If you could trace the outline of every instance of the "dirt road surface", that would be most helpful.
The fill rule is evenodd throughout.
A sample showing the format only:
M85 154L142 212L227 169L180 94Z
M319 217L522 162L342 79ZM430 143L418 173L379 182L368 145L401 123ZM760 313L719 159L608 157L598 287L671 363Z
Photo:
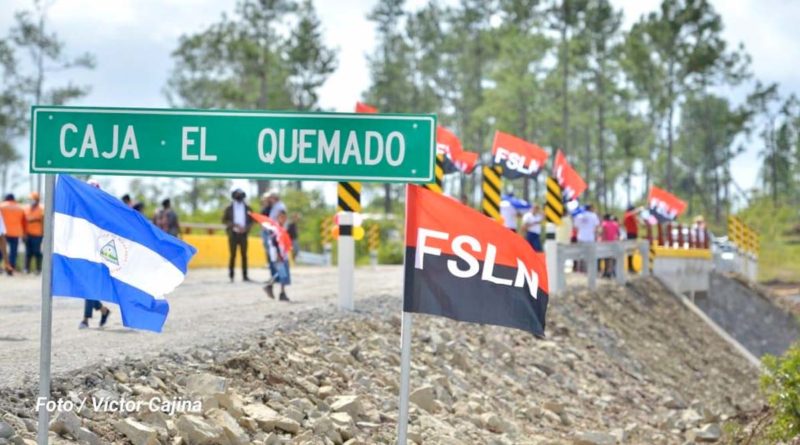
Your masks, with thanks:
M54 375L90 365L124 357L145 357L168 351L182 351L192 346L210 344L220 340L245 336L278 320L281 314L337 304L338 277L336 268L298 267L292 270L293 285L286 291L293 302L283 303L268 299L259 283L228 282L226 270L191 270L184 284L168 297L171 310L162 334L129 330L122 326L118 308L113 304L110 321L104 329L98 329L99 313L91 320L90 329L78 330L83 311L83 300L68 298L55 298L53 308L53 325L52 368ZM0 280L0 387L30 385L38 382L41 296L39 276L2 276ZM356 300L377 295L400 295L402 283L402 269L399 265L356 268L355 288ZM266 279L265 270L258 270L250 276Z

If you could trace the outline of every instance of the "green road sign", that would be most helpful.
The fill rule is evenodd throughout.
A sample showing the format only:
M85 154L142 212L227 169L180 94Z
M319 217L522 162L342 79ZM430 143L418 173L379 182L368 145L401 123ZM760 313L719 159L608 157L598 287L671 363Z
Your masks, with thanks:
M159 109L67 107L34 106L32 110L31 155L30 171L35 173L231 177L277 179L327 180L425 183L433 181L436 150L436 117L432 115L408 115Z

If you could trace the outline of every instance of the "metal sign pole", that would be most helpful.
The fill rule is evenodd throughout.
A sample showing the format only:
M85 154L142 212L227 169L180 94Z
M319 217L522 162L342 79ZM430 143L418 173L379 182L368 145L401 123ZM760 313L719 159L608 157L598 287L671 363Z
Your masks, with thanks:
M354 218L352 212L345 211L338 214L339 222L338 255L339 285L339 308L353 312L354 308L353 284L354 276L355 250L355 242L353 236L353 228Z
M42 281L41 290L42 294L41 317L40 350L40 367L39 398L36 403L39 407L38 418L37 443L43 445L48 444L48 431L50 414L46 407L46 403L50 397L52 318L52 266L54 211L54 199L56 175L46 174L45 179L44 228L42 274Z
M407 439L409 400L410 368L412 320L412 313L404 310L402 314L401 337L401 378L400 385L399 406L398 427L397 429L398 437L397 445L407 445ZM409 186L405 185L405 204L406 226L408 228L408 190ZM403 262L405 271L406 261L414 261L414 259L407 258L404 250L404 257ZM403 285L403 297L405 300L406 284L405 279Z
M407 445L407 437L409 406L410 361L411 347L412 313L408 312L403 312L401 331L401 375L399 405L398 430L398 445Z

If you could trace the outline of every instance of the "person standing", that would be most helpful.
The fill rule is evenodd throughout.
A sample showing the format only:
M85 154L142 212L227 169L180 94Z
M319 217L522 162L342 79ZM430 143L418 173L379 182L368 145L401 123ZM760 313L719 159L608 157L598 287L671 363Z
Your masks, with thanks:
M162 202L162 208L157 211L154 216L153 221L155 225L171 235L178 237L180 233L180 228L177 214L171 207L171 203L170 199L164 199Z
M299 215L296 213L292 215L291 222L289 222L286 229L290 238L292 242L292 259L296 260L297 253L299 252L299 233L298 224L300 219Z
M0 260L4 260L4 269L8 275L13 275L13 270L8 262L8 257L6 235L6 228L2 217L0 217Z
M576 239L577 243L594 243L596 240L596 236L600 222L597 214L593 212L593 207L591 204L587 204L582 212L576 215L573 219L574 226L576 233ZM579 268L581 271L585 271L585 261L579 261ZM597 267L595 264L593 267Z
M606 242L612 242L619 241L620 237L620 228L618 222L614 220L611 214L605 214L600 227L601 237L601 241ZM604 265L603 277L613 277L615 274L615 258L605 258Z
M706 230L706 226L703 215L697 215L691 228L695 242L702 248L705 246Z
M99 327L104 327L108 320L111 311L98 300L92 300L86 299L84 306L84 317L79 325L79 329L85 329L89 327L89 319L92 318L94 310L100 310L101 316ZM100 185L98 181L90 178L86 183L92 186L99 189Z
M529 212L527 212L523 215L522 222L526 232L526 239L533 249L537 252L542 252L541 234L542 228L543 215L538 205L533 204Z
M530 204L513 196L513 192L509 190L506 194L501 197L501 201L499 205L499 213L503 219L503 223L505 227L515 232L517 231L518 224L517 219L521 211L525 211L530 208Z
M270 298L274 299L273 287L274 283L280 284L281 288L279 296L279 301L290 301L285 291L286 286L291 284L289 257L289 253L286 246L282 245L279 239L280 235L279 231L284 229L270 230L265 229L267 233L269 265L271 277L263 288ZM277 216L276 222L282 227L286 227L287 216L285 211L281 211Z
M234 280L234 273L235 259L237 248L240 252L243 281L247 282L252 281L248 278L247 261L247 252L248 234L253 223L252 217L248 214L252 211L245 201L246 195L244 191L240 189L236 189L231 193L232 202L225 209L223 214L222 223L226 225L226 232L228 236L229 246L229 278L232 283Z
M24 269L26 274L34 271L31 268L32 259L36 261L36 272L40 274L42 267L42 251L41 251L43 236L43 209L40 203L40 197L38 193L34 191L30 195L31 202L24 210L25 217L24 221L25 227L25 262Z
M277 221L279 216L281 212L288 213L288 211L285 205L281 199L277 189L273 189L267 192L269 205L269 213L267 216L276 221Z
M8 252L7 263L16 271L16 263L20 238L24 237L24 221L25 217L24 210L17 202L13 194L7 194L0 205L0 209L6 228L6 235L8 246Z

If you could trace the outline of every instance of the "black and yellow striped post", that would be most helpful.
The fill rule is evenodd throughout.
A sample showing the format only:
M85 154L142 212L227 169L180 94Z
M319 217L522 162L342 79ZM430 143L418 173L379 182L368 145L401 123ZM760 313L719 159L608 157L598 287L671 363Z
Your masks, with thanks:
M481 209L482 213L493 219L500 221L501 217L499 209L501 199L502 179L502 166L484 166L482 169L482 188L483 196L481 204Z
M320 236L321 242L323 246L332 244L333 240L333 235L332 231L333 227L333 216L328 216L323 218L320 224Z
M648 266L651 276L654 272L654 266L656 254L656 244L655 240L650 239L649 244Z
M361 212L360 196L362 187L360 182L338 182L338 200L337 211L342 212L342 211L351 212Z
M441 194L443 193L444 161L444 154L437 154L436 159L434 174L434 182L428 184L424 184L423 187L434 192Z
M380 229L377 223L371 224L368 229L367 238L368 249L371 263L375 267L378 263L378 252L380 241Z
M371 252L377 252L380 242L380 229L378 224L371 224L368 230L368 250Z
M331 215L323 218L320 224L320 237L323 250L323 254L325 259L325 264L329 266L332 264L332 244L334 240L333 227L334 229L334 217Z
M561 224L562 217L564 216L564 207L561 187L555 177L549 176L546 180L546 200L544 210L546 221L557 226Z

